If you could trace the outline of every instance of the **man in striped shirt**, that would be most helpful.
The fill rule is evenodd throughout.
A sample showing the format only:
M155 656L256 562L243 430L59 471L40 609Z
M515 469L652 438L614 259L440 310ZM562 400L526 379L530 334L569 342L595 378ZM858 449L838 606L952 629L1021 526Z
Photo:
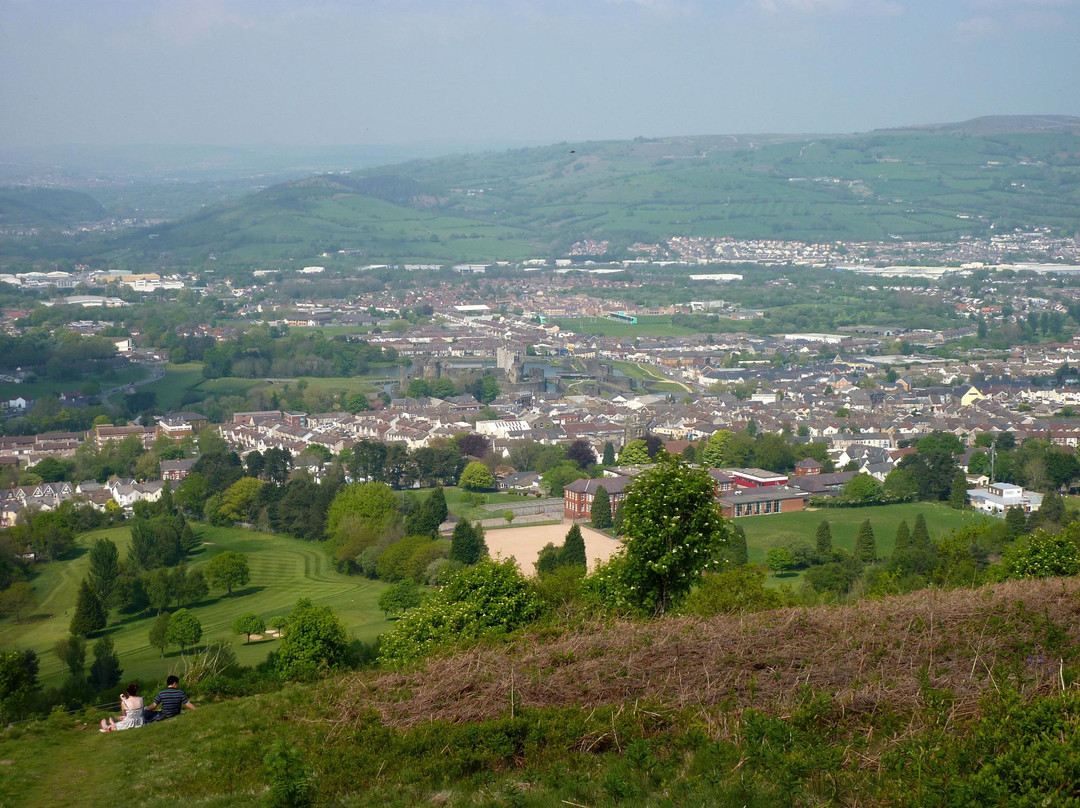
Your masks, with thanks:
M166 682L167 687L159 692L145 714L144 723L148 723L174 717L180 714L181 710L185 707L190 710L196 710L195 706L190 702L187 696L179 687L179 678L175 675L169 675Z

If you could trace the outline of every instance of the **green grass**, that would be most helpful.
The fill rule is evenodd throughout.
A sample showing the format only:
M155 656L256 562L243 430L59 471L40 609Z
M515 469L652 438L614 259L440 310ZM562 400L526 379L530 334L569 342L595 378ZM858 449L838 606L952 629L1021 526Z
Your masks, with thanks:
M459 519L464 518L474 521L487 518L497 518L501 513L486 511L483 506L474 506L469 504L468 499L472 494L455 486L443 488L449 513ZM510 493L486 492L479 495L483 497L485 505L490 505L527 502L536 498L527 495ZM422 501L428 497L434 489L430 488L412 492Z
M185 392L194 387L203 380L202 371L203 362L190 362L181 364L171 363L166 364L166 373L164 377L140 388L143 392L154 392L157 398L157 403L163 410L168 411L177 409Z
M672 325L670 315L643 315L638 317L638 324L622 323L598 317L572 318L560 318L549 321L563 329L576 333L610 337L655 336L660 337L666 336L670 337L690 335L700 333L693 329L681 326Z
M21 396L26 398L37 399L43 395L56 394L63 392L80 390L83 384L91 380L90 376L82 379L57 381L48 379L18 384L8 383L0 383L0 398L7 399ZM149 372L144 366L133 365L119 370L107 376L95 376L92 380L98 382L103 392L112 388L125 385L145 378Z
M226 637L232 641L240 664L251 665L262 661L275 644L272 640L244 645L244 638L231 634L231 625L237 614L252 611L265 618L286 614L301 596L332 608L353 636L369 642L388 626L375 603L386 584L337 572L320 544L247 530L196 525L196 534L205 544L188 557L189 569L198 569L223 550L234 550L249 555L251 583L229 598L214 589L206 601L191 607L203 626L203 642ZM59 682L61 665L51 650L56 641L66 636L79 584L89 568L87 549L98 536L115 541L123 558L130 543L130 529L123 526L80 535L75 558L42 565L32 582L38 601L29 618L18 624L10 619L0 622L0 647L33 648L41 659L40 677L47 685ZM129 617L113 611L104 633L113 639L127 678L158 678L177 664L178 651L172 650L162 659L158 650L148 646L148 635L154 616Z
M932 537L973 522L992 519L969 511L958 511L940 503L909 503L859 508L823 508L779 515L765 515L740 518L737 523L746 531L749 562L763 564L767 550L779 537L793 535L803 538L813 546L818 526L823 519L829 521L834 547L853 551L855 537L862 522L869 519L874 530L879 557L888 557L893 550L896 530L901 520L906 520L911 529L919 512L923 514ZM789 575L780 580L791 582L795 578Z

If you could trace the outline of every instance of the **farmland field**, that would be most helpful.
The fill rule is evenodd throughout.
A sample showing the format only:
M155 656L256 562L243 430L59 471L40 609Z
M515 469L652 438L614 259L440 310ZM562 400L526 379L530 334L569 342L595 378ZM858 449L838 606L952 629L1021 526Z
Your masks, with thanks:
M244 638L230 633L233 620L239 614L253 611L265 619L288 613L301 596L334 609L352 637L370 642L388 626L376 603L386 584L337 572L320 544L242 529L192 525L203 544L187 557L190 570L203 568L210 559L226 549L247 554L251 575L249 584L229 597L213 589L206 600L190 608L203 624L203 643L218 639L230 640L241 664L252 665L261 662L277 643L271 641L244 644ZM32 584L37 600L30 617L19 624L8 618L0 623L0 646L35 649L41 661L40 677L46 685L58 683L62 668L51 648L66 635L80 582L90 566L86 550L99 536L114 540L124 558L130 543L130 529L122 526L81 535L71 559L42 565ZM172 647L163 658L147 641L154 615L129 617L113 611L104 634L113 639L126 678L161 678L179 664L179 652Z

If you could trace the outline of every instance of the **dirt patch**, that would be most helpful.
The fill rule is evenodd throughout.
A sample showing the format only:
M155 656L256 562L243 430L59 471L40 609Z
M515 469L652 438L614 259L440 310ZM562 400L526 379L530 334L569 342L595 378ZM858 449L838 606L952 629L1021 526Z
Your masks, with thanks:
M561 523L494 530L485 532L485 541L493 558L513 558L523 573L527 575L535 575L535 563L542 548L549 543L560 546L565 542L565 537L571 526L571 521ZM589 572L594 571L597 560L605 562L623 545L620 541L585 526L580 526L585 543Z
M790 709L806 689L830 694L836 709L848 716L874 712L884 705L900 713L918 710L930 688L948 690L955 696L953 711L959 716L975 714L981 694L1008 685L1026 693L1060 691L1065 685L1061 669L1080 646L1078 581L1056 579L1044 582L1012 582L976 590L930 591L843 607L817 607L713 619L671 618L645 623L620 621L598 624L540 645L529 635L511 645L479 647L457 656L430 660L423 671L387 674L339 686L341 718L347 723L374 707L388 726L407 727L431 720L462 722L496 718L506 712L512 687L516 703L528 709L577 705L585 709L639 702L671 709L702 707L756 708L780 714Z

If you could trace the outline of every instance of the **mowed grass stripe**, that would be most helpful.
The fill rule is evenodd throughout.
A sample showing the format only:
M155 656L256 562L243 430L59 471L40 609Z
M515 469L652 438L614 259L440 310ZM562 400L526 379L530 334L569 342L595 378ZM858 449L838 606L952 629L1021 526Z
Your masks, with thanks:
M254 611L266 620L279 615L287 615L301 596L335 611L352 636L370 642L389 625L377 607L377 599L387 584L337 572L321 545L274 534L196 524L192 527L203 544L187 557L188 570L203 569L218 554L230 549L248 555L251 582L229 596L215 589L205 601L190 607L203 625L203 642L219 639L229 639L241 664L258 664L276 645L275 641L247 644L230 630L236 615ZM51 650L58 640L66 637L79 586L89 568L88 549L97 538L108 538L117 544L122 559L130 546L130 528L122 526L80 535L75 552L70 559L40 566L32 583L38 600L30 619L18 625L11 620L0 621L0 647L33 648L41 659L40 678L46 685L58 684L62 676L61 664ZM112 638L126 678L159 678L180 665L179 651L172 648L163 660L159 651L149 645L149 634L155 615L133 617L112 611L109 625L101 634Z

